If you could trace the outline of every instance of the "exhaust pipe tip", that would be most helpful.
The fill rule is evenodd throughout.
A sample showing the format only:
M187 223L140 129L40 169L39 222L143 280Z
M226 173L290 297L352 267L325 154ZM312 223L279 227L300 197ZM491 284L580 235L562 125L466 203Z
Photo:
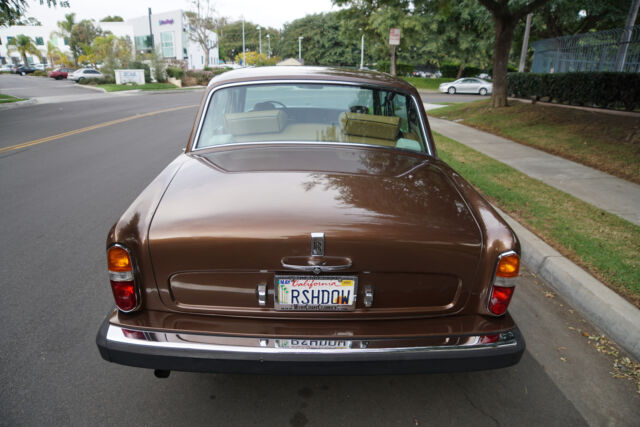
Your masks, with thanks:
M171 372L170 370L165 370L156 369L154 372L155 377L165 379L163 378L168 378Z

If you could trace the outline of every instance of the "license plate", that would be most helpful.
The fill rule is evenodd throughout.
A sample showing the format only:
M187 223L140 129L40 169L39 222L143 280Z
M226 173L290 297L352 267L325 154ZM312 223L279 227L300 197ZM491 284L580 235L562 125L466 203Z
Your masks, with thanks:
M357 277L353 276L320 277L314 276L275 276L275 310L318 311L349 311L355 309L357 282Z
M350 349L352 346L352 341L348 340L325 340L303 339L279 339L275 341L275 347L287 349L321 349Z

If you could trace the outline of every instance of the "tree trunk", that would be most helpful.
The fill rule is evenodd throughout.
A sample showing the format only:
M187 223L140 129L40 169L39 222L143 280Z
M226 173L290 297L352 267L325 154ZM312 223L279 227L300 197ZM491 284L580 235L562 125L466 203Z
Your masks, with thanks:
M456 78L457 79L461 78L463 73L464 67L464 66L461 62Z
M512 41L513 35L517 20L504 18L500 19L494 19L496 32L494 48L493 76L492 107L497 108L507 106L507 86L506 77L508 62Z
M209 67L209 50L207 46L205 45L201 46L204 48L204 59L205 63L204 64L204 68Z
M23 62L24 66L29 66L26 54L25 52L22 52L21 55Z

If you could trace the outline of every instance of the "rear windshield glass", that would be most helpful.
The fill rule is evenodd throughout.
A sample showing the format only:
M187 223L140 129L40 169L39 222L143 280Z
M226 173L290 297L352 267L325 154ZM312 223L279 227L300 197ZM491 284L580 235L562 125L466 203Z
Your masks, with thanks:
M424 152L425 145L417 110L412 98L397 92L376 88L340 85L316 84L261 84L225 88L215 91L209 105L200 133L196 148L235 143L274 141L331 142L366 144L400 148Z

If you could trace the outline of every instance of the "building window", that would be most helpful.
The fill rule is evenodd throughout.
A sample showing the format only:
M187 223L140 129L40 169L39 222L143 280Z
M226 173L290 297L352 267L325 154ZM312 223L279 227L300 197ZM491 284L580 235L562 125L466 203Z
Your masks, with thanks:
M35 37L35 41L36 45L43 46L44 44L44 42L43 37Z
M169 31L167 32L163 32L159 35L161 35L161 40L162 56L165 58L170 58L175 57L174 44L174 31Z
M67 46L69 45L69 39L66 37L64 37L63 40L64 45Z
M8 44L12 43L10 42L15 38L11 36L7 36L7 44Z
M150 37L148 36L135 36L135 46L136 50L147 50L151 48Z

